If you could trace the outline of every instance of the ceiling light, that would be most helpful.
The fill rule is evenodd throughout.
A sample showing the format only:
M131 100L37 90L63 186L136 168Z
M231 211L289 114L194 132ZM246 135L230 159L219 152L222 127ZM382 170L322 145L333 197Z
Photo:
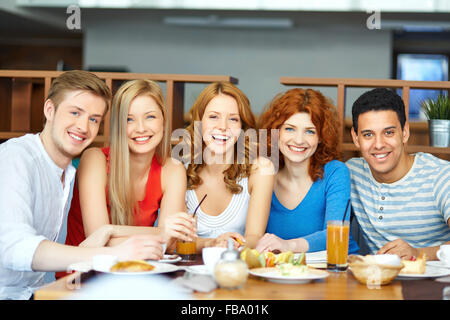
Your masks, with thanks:
M286 18L252 18L248 17L242 18L221 18L215 15L211 15L204 17L180 16L168 16L163 19L164 23L168 25L184 26L207 27L232 28L259 28L282 29L293 28L293 21Z

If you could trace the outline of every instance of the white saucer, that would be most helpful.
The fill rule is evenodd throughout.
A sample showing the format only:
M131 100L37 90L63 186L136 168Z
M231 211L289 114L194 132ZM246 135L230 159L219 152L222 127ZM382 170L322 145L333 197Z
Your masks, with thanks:
M421 274L398 274L396 278L396 279L409 280L415 280L427 278L437 278L446 276L450 275L450 268L444 268L428 265L426 268L425 273Z
M182 260L181 256L175 254L171 255L167 254L164 254L163 258L159 260L148 260L146 261L165 263L175 263Z
M207 268L206 265L202 264L204 265L194 265L183 267L185 271L192 273L199 274L207 275L211 275L211 274Z
M427 261L426 264L431 266L434 267L442 268L446 269L450 269L450 265L448 265L441 261L437 260L438 261Z

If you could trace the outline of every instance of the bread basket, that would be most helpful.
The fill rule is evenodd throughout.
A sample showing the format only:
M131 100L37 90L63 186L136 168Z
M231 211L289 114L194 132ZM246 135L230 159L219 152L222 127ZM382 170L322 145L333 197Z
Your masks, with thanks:
M348 260L349 262L349 268L353 274L356 279L362 284L370 286L371 285L386 285L396 278L401 269L404 267L403 263L399 260L391 264L378 262L382 259L376 259L375 256L369 255L365 256L355 255L350 255Z

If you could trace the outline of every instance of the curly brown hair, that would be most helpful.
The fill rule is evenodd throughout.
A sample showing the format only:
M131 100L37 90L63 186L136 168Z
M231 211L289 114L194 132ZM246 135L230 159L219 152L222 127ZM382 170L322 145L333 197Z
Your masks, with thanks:
M242 91L230 82L214 82L207 86L200 94L194 103L190 111L190 123L186 129L190 135L182 141L189 146L190 154L190 162L187 169L187 189L194 189L203 183L199 173L205 165L204 160L199 163L195 163L194 159L202 156L205 145L202 138L198 137L200 133L195 130L195 123L202 120L206 107L213 98L220 94L228 95L236 100L238 107L242 125L243 133L248 129L256 129L256 120L251 110L249 100ZM234 147L234 163L229 166L224 172L224 181L228 190L234 194L242 192L242 187L235 180L249 176L252 166L249 160L250 148L250 142L245 137L244 155L245 159L244 164L237 160L238 155L237 144ZM202 143L201 154L195 154L194 142L201 138Z
M319 90L295 88L280 94L276 95L265 112L261 115L260 122L260 129L280 129L284 122L296 113L303 112L308 113L319 135L319 144L316 151L311 158L309 169L309 175L313 181L323 177L324 165L332 160L340 158L339 122L337 116L336 109L331 100L326 98ZM278 166L281 170L284 166L284 159L281 153L279 153L280 165ZM271 150L271 135L267 135L267 149Z

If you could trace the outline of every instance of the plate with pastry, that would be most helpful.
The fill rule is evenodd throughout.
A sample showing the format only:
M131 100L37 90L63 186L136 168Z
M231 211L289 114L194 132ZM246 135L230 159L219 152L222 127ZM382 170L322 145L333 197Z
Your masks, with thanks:
M397 275L397 279L405 280L412 279L436 278L445 276L450 275L450 270L443 269L429 264L427 265L426 257L423 253L418 257L412 257L410 260L402 259L402 262L404 266Z
M276 267L257 268L249 269L249 274L265 279L271 282L285 284L303 284L308 283L314 280L324 279L329 275L328 272L309 267L306 265L295 265L291 263L285 263L274 266Z
M128 275L133 275L156 274L167 273L171 272L178 271L179 268L177 266L170 264L151 261L139 260L129 260L127 261L120 261L113 264L107 269L99 270L95 270L102 272L111 274Z
M301 284L308 283L314 280L326 278L328 276L328 272L320 270L307 266L306 261L306 257L304 253L296 254L290 251L283 252L276 254L272 252L266 252L260 253L254 249L244 249L241 253L240 258L249 266L249 274L275 283L290 284Z

